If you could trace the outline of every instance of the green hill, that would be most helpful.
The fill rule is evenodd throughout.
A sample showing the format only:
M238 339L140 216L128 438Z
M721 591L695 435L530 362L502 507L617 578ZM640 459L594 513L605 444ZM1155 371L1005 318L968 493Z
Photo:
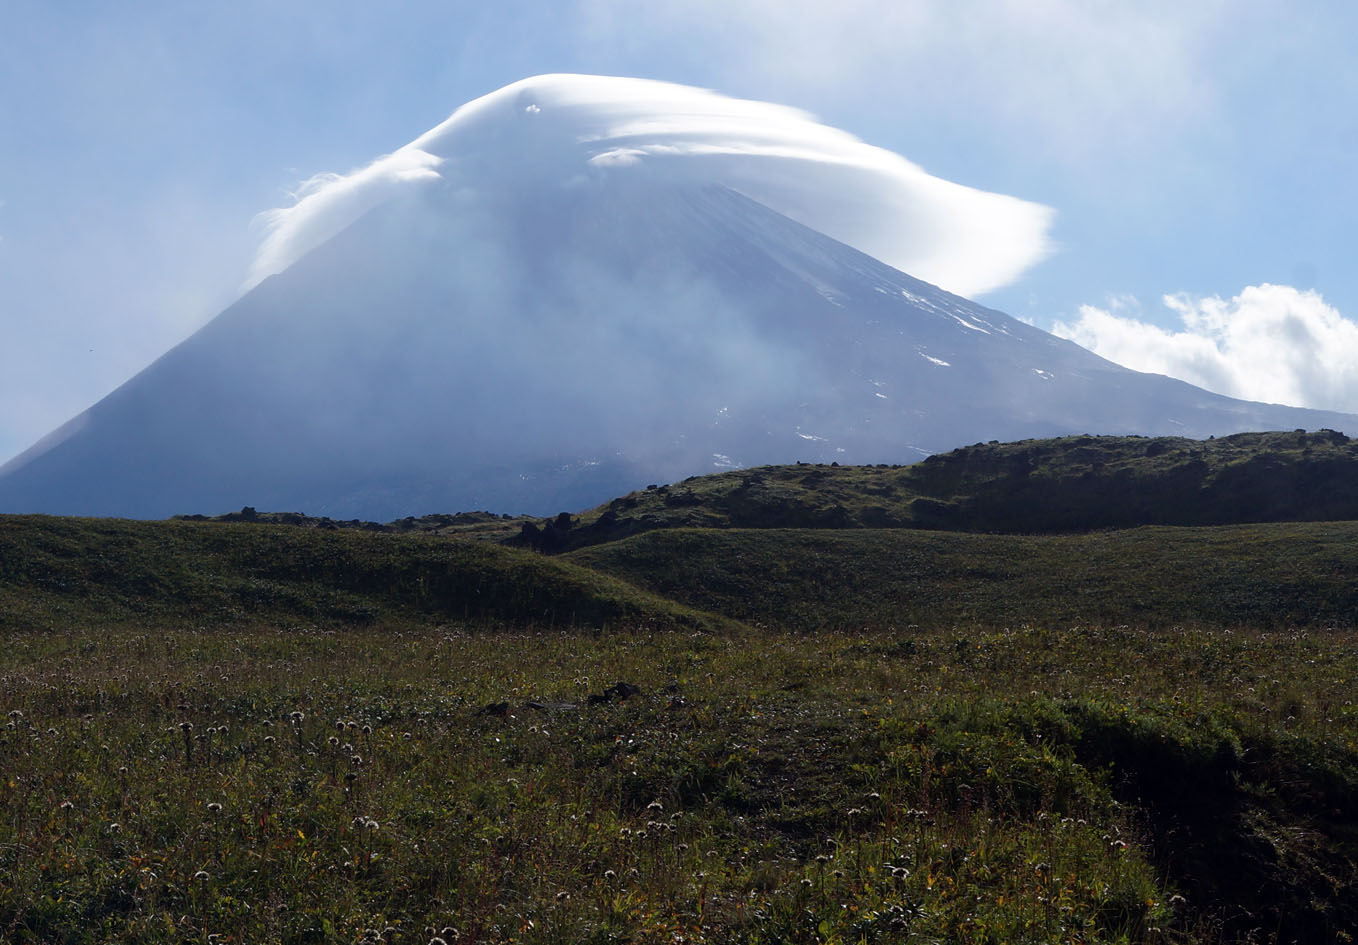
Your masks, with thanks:
M1181 438L1079 437L977 445L933 456L911 466L847 466L802 464L754 468L689 479L632 493L577 516L514 524L522 530L517 542L553 552L608 542L646 531L669 528L900 528L1003 533L1051 533L1155 525L1201 525L1358 519L1358 443L1334 431L1242 434L1202 441Z
M49 627L91 622L198 623L214 626L254 621L358 624L416 619L473 617L495 622L594 627L631 623L716 627L722 622L573 564L490 543L421 536L224 523L163 522L0 515L0 628Z
M1338 522L1358 518L1358 444L1337 432L1250 433L1206 441L1167 438L1079 437L972 446L904 467L779 466L722 473L636 492L581 515L535 520L476 513L424 516L381 525L245 510L219 519L146 522L0 516L0 626L47 626L74 620L189 620L210 624L258 619L348 623L436 617L595 626L642 622L711 626L725 618L799 628L1095 621L1144 625L1353 625L1358 622L1358 594L1344 578L1358 567L1358 525ZM552 559L504 543L569 554Z
M1022 536L895 530L665 530L569 553L565 558L690 605L752 623L799 629L920 626L1054 624L1129 624L1146 627L1189 625L1226 627L1355 626L1358 622L1358 523L1285 523L1193 528L1152 527L1074 535Z
M1194 528L1153 527L1075 535L986 535L901 529L669 529L551 557L489 543L425 536L237 524L0 517L0 628L54 627L103 622L218 626L260 621L349 625L472 618L496 623L599 627L642 624L719 628L731 620L801 630L827 628L1101 623L1146 626L1357 626L1358 523L1292 523Z

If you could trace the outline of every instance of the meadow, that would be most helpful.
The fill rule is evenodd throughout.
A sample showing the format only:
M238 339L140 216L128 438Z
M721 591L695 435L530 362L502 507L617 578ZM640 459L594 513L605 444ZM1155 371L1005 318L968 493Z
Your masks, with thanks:
M1358 713L1351 702L1358 641L1351 631L1271 633L1199 629L1151 634L1126 627L799 634L660 630L595 633L455 623L402 629L262 626L150 633L125 627L11 635L0 690L8 717L0 747L0 939L18 942L844 942L1145 942L1259 940L1341 941L1354 924L1354 803L1358 793ZM619 679L641 689L630 698L588 703Z

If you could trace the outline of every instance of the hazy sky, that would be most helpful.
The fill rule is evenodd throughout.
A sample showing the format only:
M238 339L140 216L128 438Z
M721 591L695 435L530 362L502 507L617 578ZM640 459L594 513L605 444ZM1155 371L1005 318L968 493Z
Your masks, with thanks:
M349 172L421 135L463 103L527 75L578 72L657 78L795 106L950 181L1052 207L1054 253L982 302L1067 335L1132 367L1171 373L1234 395L1358 412L1358 281L1354 273L1358 140L1358 6L1341 2L1037 0L599 0L497 3L244 0L216 3L12 0L0 6L0 462L108 392L232 302L246 280L261 232L255 215L290 203L299 184L321 171Z

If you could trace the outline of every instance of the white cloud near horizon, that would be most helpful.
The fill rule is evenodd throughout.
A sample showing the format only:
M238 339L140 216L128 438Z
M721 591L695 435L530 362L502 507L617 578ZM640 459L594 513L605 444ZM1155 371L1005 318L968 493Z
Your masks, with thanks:
M962 295L975 295L1010 283L1052 251L1048 233L1054 213L1050 208L1010 196L978 190L935 177L899 155L822 124L803 111L780 105L727 97L708 90L651 80L577 75L549 75L523 80L464 105L443 123L402 148L353 173L315 176L303 186L294 205L260 214L266 231L251 273L251 283L283 269L370 209L425 186L439 186L464 195L553 184L565 186L611 175L653 175L663 180L726 186L910 274Z
M1214 296L1196 298L1184 293L1163 296L1162 303L1178 316L1182 329L1169 330L1143 320L1135 299L1115 299L1105 308L1083 305L1074 323L1057 323L1052 331L1114 362L1136 370L1175 377L1217 393L1248 400L1354 413L1358 413L1358 322L1346 318L1314 291L1266 283L1247 287L1229 300Z

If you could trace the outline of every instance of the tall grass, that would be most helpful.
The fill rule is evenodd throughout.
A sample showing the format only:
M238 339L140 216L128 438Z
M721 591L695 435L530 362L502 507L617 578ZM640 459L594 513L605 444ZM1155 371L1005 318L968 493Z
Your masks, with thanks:
M802 629L918 626L1125 623L1167 628L1185 625L1224 627L1358 627L1358 586L1350 577L1358 567L1358 522L1326 522L1184 528L1152 527L1074 535L986 535L895 529L678 529L645 533L619 542L573 551L564 558L690 605L748 622Z
M1354 841L1345 815L1358 795L1358 716L1352 704L1358 636L1351 633L1147 632L1106 626L804 634L764 633L497 631L462 620L441 625L331 629L261 625L216 631L97 628L9 635L0 689L6 724L0 744L0 939L19 942L677 942L1168 942L1282 934L1336 942L1354 915ZM641 695L590 706L587 699L620 679L640 686ZM1244 875L1269 893L1245 898L1223 873Z

